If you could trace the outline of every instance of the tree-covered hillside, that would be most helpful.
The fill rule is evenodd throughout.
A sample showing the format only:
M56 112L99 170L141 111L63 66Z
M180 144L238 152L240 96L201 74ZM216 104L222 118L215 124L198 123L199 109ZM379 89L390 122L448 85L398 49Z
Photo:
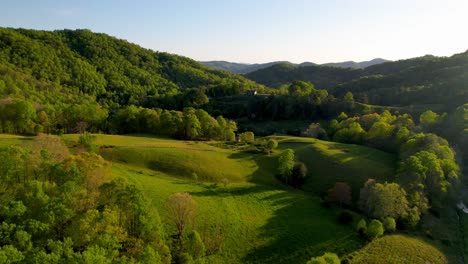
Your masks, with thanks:
M292 81L299 80L311 82L317 87L321 89L329 89L346 82L350 81L359 77L361 71L357 69L336 67L320 66L313 65L311 66L298 66L287 63L280 64L277 64L267 68L258 70L245 75L248 78L257 82L268 86L277 88Z
M212 69L188 58L154 51L142 48L134 44L103 34L94 33L88 30L78 30L44 31L4 28L0 28L0 65L3 75L0 85L0 92L2 97L14 90L7 79L17 79L19 75L12 77L13 72L19 72L26 79L34 79L49 85L60 86L69 95L84 94L96 97L98 101L114 108L124 105L132 104L150 107L161 106L168 108L175 108L181 104L184 96L192 89L203 90L208 96L218 96L238 94L251 89L263 90L265 88L240 76ZM23 87L19 89L29 94L36 87Z
M379 64L362 69L351 69L316 66L297 67L292 65L279 64L247 74L246 77L259 83L273 87L278 87L296 80L308 81L314 83L317 88L330 90L334 96L341 97L348 92L353 92L355 101L380 105L391 105L402 106L426 104L438 104L445 105L445 110L452 110L456 107L468 101L468 52L448 57L440 57L428 56Z

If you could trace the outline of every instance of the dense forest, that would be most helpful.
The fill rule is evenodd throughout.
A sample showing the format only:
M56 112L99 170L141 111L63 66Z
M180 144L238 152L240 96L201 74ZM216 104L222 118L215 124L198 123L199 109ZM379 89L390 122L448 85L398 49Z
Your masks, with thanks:
M364 69L339 68L335 67L315 66L298 67L285 64L279 64L247 74L248 78L271 87L278 87L296 80L300 80L312 82L320 89L326 89L335 96L340 97L348 92L352 92L356 101L378 105L397 106L402 106L426 104L434 104L445 111L450 110L468 101L467 84L468 52L446 57L438 57L430 56L384 63L371 66Z
M259 253L255 243L253 252L222 251L230 236L240 240L258 229L250 227L243 229L229 221L243 222L237 213L221 225L218 220L200 224L195 221L197 202L202 201L214 208L218 206L213 199L230 197L228 210L222 205L218 213L239 212L246 206L249 220L263 222L252 216L261 203L279 196L278 205L292 201L302 206L318 205L314 209L335 220L327 222L348 235L349 245L329 247L352 263L355 249L386 234L397 232L407 235L423 236L448 246L457 239L435 229L448 230L452 227L455 203L464 202L465 179L462 174L468 161L468 99L467 88L468 52L447 58L425 57L380 64L361 69L279 64L246 75L250 80L242 76L208 68L193 60L175 55L151 51L107 35L84 30L43 31L0 28L0 133L22 135L18 144L8 136L0 142L0 263L204 263L205 259L225 261L235 255L235 262L257 262L282 249L278 247ZM356 159L366 160L375 153L388 168L386 175L363 175L344 181L331 180L333 168L347 168ZM293 137L274 135L279 129L257 134L266 138L256 138L252 128L260 122L298 121L308 124L305 128L285 131ZM311 259L310 253L325 252L308 263L340 263L337 255L310 245L305 253L288 255L282 261ZM320 170L311 171L311 154L333 159L318 185L314 177ZM130 143L117 142L112 134L137 134ZM301 217L290 225L301 231L310 219ZM271 228L280 230L295 208ZM164 192L164 205L147 197ZM247 193L250 200L243 205L231 204ZM156 179L160 180L154 189L147 190L146 185ZM106 135L108 141L96 142L96 134ZM196 190L196 200L181 187ZM438 112L431 111L426 105L441 105ZM277 191L268 199L259 197L264 193ZM150 181L137 183L147 173ZM213 212L204 208L205 216ZM243 246L237 241L229 245Z

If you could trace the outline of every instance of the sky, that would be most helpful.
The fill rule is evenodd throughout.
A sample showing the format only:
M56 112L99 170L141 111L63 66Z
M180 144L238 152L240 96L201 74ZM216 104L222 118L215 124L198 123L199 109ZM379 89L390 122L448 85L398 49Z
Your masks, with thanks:
M468 0L387 0L239 0L226 1L222 0L75 0L3 0L1 6L0 27L28 28L45 30L70 29L88 29L121 38L153 50L182 55L199 61L216 60L247 63L261 63L273 61L290 61L296 63L307 61L318 63L369 60L377 57L394 60L416 57L425 55L448 56L466 51L468 47Z

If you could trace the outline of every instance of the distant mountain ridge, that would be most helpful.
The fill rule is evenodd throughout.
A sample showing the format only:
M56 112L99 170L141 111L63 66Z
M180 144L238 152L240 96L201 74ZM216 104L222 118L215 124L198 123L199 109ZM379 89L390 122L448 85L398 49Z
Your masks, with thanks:
M350 68L355 68L362 69L374 65L390 61L381 58L377 58L372 60L359 62L351 61L340 62L332 63L318 64L311 62L304 62L299 64L295 64L287 61L277 61L265 63L257 63L253 64L241 63L236 63L225 61L200 61L200 63L213 68L228 71L234 73L241 74L245 74L269 67L278 64L290 64L296 66L309 66L318 65L335 67Z

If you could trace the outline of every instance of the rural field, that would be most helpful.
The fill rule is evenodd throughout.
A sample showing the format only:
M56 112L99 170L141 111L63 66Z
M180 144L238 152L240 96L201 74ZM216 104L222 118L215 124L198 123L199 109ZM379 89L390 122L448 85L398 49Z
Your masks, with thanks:
M217 226L223 230L223 248L221 252L205 258L208 263L304 263L311 257L331 251L356 263L373 263L379 252L388 252L395 261L374 263L398 263L406 258L407 251L402 251L397 247L417 249L419 253L410 259L418 263L426 258L444 264L444 255L424 241L398 235L389 236L375 241L363 248L365 242L353 228L362 215L353 212L353 225L343 225L338 222L339 208L326 208L321 205L320 194L332 187L335 182L342 181L349 183L355 195L368 177L384 182L393 178L396 160L393 155L367 147L323 141L315 139L286 136L272 136L261 140L273 138L279 142L279 148L270 154L247 152L245 144L227 144L219 142L184 141L141 135L120 136L95 134L95 142L101 155L112 164L113 177L121 178L143 190L148 200L160 213L161 221L169 226L164 205L171 194L189 192L198 205L194 227L201 231L210 226ZM299 159L310 167L310 176L301 190L285 186L275 176L279 153L286 148L294 149ZM4 147L12 145L28 146L34 137L15 136L2 134L0 138L0 146ZM77 151L78 134L69 134L61 136L72 152ZM195 172L199 178L192 179Z
M183 141L138 135L130 136L96 135L96 144L101 146L100 153L108 160L112 161L112 170L113 174L139 186L161 213L161 219L165 219L164 203L170 195L180 192L189 192L198 204L196 223L201 229L205 225L221 224L226 233L226 239L223 252L206 258L209 263L244 262L272 263L304 263L312 256L319 255L326 251L332 251L342 256L351 256L355 263L362 263L370 253L392 251L392 258L404 260L407 252L392 248L407 239L414 249L422 246L419 261L429 252L428 259L438 260L434 263L444 263L444 255L424 241L400 236L391 236L385 243L379 242L376 246L370 245L355 254L366 242L354 231L354 225L361 215L355 214L353 225L341 225L338 221L339 209L329 209L321 206L318 194L330 188L336 181L346 181L352 186L354 193L359 193L359 189L368 178L374 178L380 181L391 180L394 174L396 160L394 156L378 150L361 146L322 141L315 139L284 136L274 136L279 143L279 150L269 155L242 152L243 146L227 145L211 142L199 142ZM275 178L278 152L286 148L292 148L312 172L302 191L284 186ZM79 135L65 135L61 137L70 145L76 143ZM193 172L199 176L196 181L191 178ZM227 178L229 183L224 186L220 181ZM396 261L388 263L400 263Z

